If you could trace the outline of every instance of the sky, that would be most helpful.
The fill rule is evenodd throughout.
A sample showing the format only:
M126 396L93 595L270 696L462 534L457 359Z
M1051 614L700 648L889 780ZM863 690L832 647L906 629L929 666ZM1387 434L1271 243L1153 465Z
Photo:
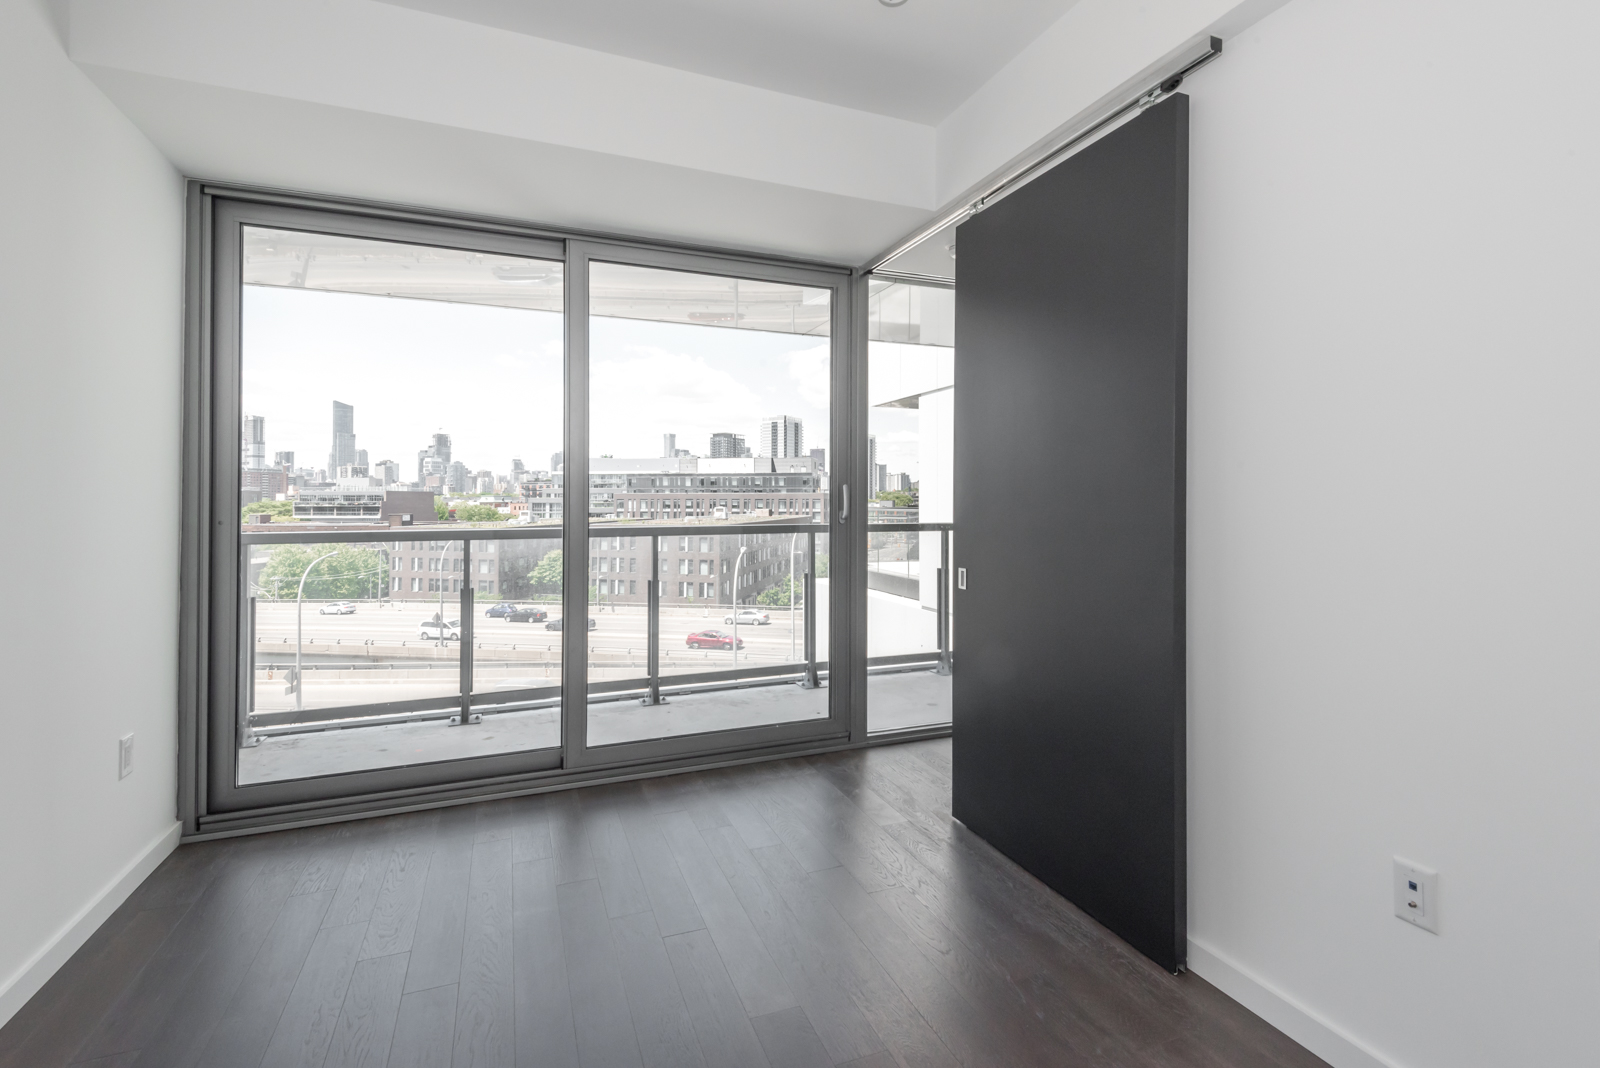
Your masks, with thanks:
M289 288L246 286L243 307L243 413L264 416L268 462L276 451L293 450L297 467L324 467L331 450L332 401L354 405L356 448L367 450L370 462L399 461L403 481L416 478L416 455L439 430L452 437L452 458L476 470L507 473L515 456L531 469L545 469L562 445L562 321L557 313ZM677 433L679 447L707 456L711 432L741 433L754 450L760 418L780 413L804 420L805 448L828 447L829 343L817 337L599 317L591 325L591 456L659 457L664 433Z

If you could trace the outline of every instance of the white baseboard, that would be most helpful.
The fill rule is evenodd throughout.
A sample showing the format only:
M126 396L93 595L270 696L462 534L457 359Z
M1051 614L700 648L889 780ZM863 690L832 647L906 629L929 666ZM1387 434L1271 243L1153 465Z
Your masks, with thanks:
M1399 1061L1378 1051L1213 948L1192 939L1188 942L1188 968L1335 1068L1405 1068Z
M13 975L0 984L0 1028L5 1025L89 938L178 845L182 824L175 822L155 838Z

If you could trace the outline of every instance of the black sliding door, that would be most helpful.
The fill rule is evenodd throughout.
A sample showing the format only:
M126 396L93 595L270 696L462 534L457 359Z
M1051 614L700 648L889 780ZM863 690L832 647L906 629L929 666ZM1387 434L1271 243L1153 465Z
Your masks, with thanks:
M955 608L964 640L954 683L954 812L965 824L1157 962L1176 971L1186 958L1184 731L1185 703L1184 533L1188 99L1175 94L960 226L958 233L955 520L962 537Z

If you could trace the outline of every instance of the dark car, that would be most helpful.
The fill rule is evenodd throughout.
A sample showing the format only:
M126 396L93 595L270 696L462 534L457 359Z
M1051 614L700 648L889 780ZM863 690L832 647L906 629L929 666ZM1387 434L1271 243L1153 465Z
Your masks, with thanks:
M546 630L561 631L563 628L563 622L562 618L556 618L546 623ZM590 617L588 620L588 625L587 629L592 630L596 629L597 624L594 618Z
M690 649L711 648L718 648L731 649L744 647L744 640L736 638L729 633L713 629L709 629L687 635L686 644Z
M545 609L531 606L522 606L514 608L506 613L504 618L509 622L542 622L548 619L548 613Z
M518 606L512 603L501 602L490 606L484 613L485 617L490 618L498 618L507 616L513 612L518 610Z

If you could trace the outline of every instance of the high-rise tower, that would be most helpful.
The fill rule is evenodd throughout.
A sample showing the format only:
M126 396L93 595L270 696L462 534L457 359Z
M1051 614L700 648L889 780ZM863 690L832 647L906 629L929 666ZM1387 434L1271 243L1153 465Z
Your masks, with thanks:
M265 453L264 417L260 416L244 415L242 421L241 446L241 468L248 470L262 470L266 468Z
M798 457L805 455L803 444L803 424L801 420L784 415L775 415L761 420L759 435L759 455L777 458Z
M329 473L335 472L341 467L358 463L355 441L353 406L334 400L332 407L332 448L329 459Z

